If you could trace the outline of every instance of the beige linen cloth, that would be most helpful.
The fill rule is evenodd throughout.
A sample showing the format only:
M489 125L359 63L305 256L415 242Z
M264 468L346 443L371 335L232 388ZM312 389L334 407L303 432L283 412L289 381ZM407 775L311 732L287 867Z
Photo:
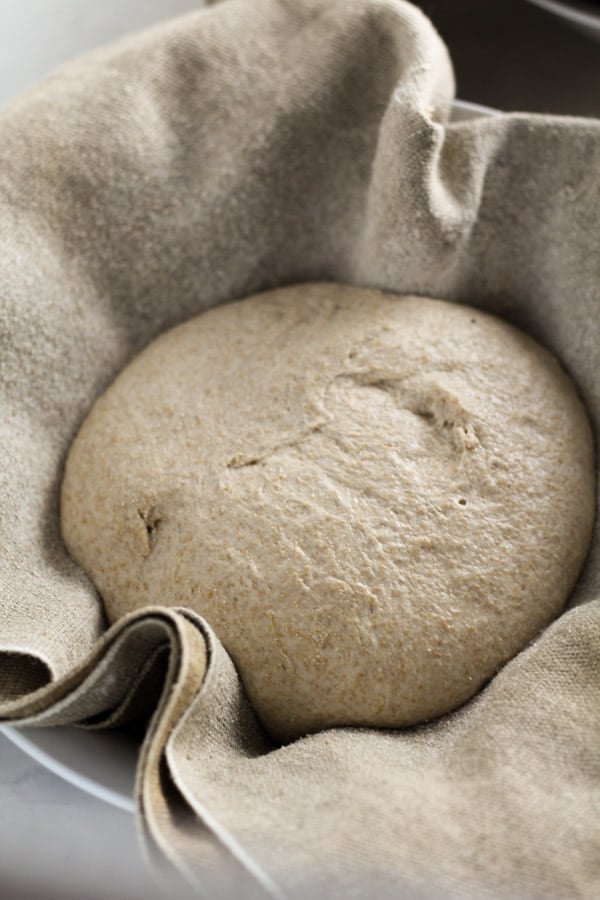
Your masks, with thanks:
M262 734L230 660L203 620L184 610L155 609L133 615L107 632L98 597L89 581L67 557L59 533L58 491L66 452L92 401L136 352L161 331L215 304L277 285L320 278L464 301L505 316L555 351L576 380L597 428L600 419L600 121L513 114L448 125L454 87L451 65L442 42L421 12L399 0L227 0L71 63L14 102L0 115L0 491L0 715L6 720L44 725L76 722L99 728L153 713L136 780L141 831L197 888L247 897L599 897L600 889L600 558L598 537L568 610L464 708L428 725L399 732L336 728L277 749Z

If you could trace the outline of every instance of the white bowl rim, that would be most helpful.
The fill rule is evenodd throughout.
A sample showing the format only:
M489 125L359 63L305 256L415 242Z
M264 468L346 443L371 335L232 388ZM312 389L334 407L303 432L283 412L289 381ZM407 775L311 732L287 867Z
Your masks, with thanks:
M110 777L103 782L98 778L91 777L79 769L78 762L80 751L76 747L72 735L74 728L33 728L21 729L4 722L0 727L0 733L41 766L77 788L103 801L128 813L134 813L133 785L135 770L131 761L129 771L125 773L127 780L130 780L132 789L128 792L118 783L110 784ZM65 751L62 755L68 762L62 761L45 747L44 735L52 735L54 744L58 736ZM119 739L109 732L103 734L105 744Z
M596 15L592 12L587 12L574 7L558 0L530 0L528 1L539 7L563 17L574 23L581 25L594 30L600 30L600 15Z
M452 107L458 110L461 110L468 113L472 113L475 118L476 115L489 116L499 115L501 111L497 109L479 103L457 99L452 102Z

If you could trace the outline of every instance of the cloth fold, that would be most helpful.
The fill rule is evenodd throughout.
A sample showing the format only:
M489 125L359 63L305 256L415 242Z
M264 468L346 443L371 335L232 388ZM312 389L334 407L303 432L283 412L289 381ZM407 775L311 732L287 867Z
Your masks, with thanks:
M526 330L556 353L577 383L597 431L600 420L600 252L600 121L510 114L452 124L453 74L446 48L426 18L410 4L394 0L225 0L200 12L162 25L67 65L8 106L0 116L0 717L16 723L110 726L153 714L140 756L136 793L141 833L197 887L234 886L246 896L440 896L594 897L600 885L600 548L598 534L568 610L464 708L433 723L400 732L334 729L276 748L264 736L230 659L207 624L187 610L152 609L129 617L107 631L100 601L88 579L67 556L60 538L58 494L66 452L89 406L127 361L159 332L213 305L281 284L326 279L457 300L501 315Z

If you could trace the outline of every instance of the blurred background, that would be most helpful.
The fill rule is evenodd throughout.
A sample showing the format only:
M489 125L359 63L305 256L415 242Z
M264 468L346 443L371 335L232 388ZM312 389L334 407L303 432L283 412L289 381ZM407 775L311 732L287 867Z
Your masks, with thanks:
M531 2L518 0L417 0L417 4L432 19L451 50L457 74L459 97L501 109L600 116L600 45ZM87 0L0 0L0 105L64 61L88 50L160 20L201 8L199 0L102 0L101 4ZM600 21L600 4L574 2L575 10L596 10Z

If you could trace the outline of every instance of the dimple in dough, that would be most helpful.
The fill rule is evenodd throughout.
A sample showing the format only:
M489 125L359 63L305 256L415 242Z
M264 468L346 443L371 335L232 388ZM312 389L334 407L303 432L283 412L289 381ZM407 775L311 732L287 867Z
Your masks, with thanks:
M235 662L252 703L270 733L283 741L330 726L404 727L436 717L461 705L560 612L575 582L589 547L594 514L593 444L588 420L571 382L550 353L511 326L478 310L446 302L326 283L285 287L209 311L162 335L138 355L94 405L69 452L62 491L62 528L66 546L98 587L110 621L147 604L192 607L210 623Z

